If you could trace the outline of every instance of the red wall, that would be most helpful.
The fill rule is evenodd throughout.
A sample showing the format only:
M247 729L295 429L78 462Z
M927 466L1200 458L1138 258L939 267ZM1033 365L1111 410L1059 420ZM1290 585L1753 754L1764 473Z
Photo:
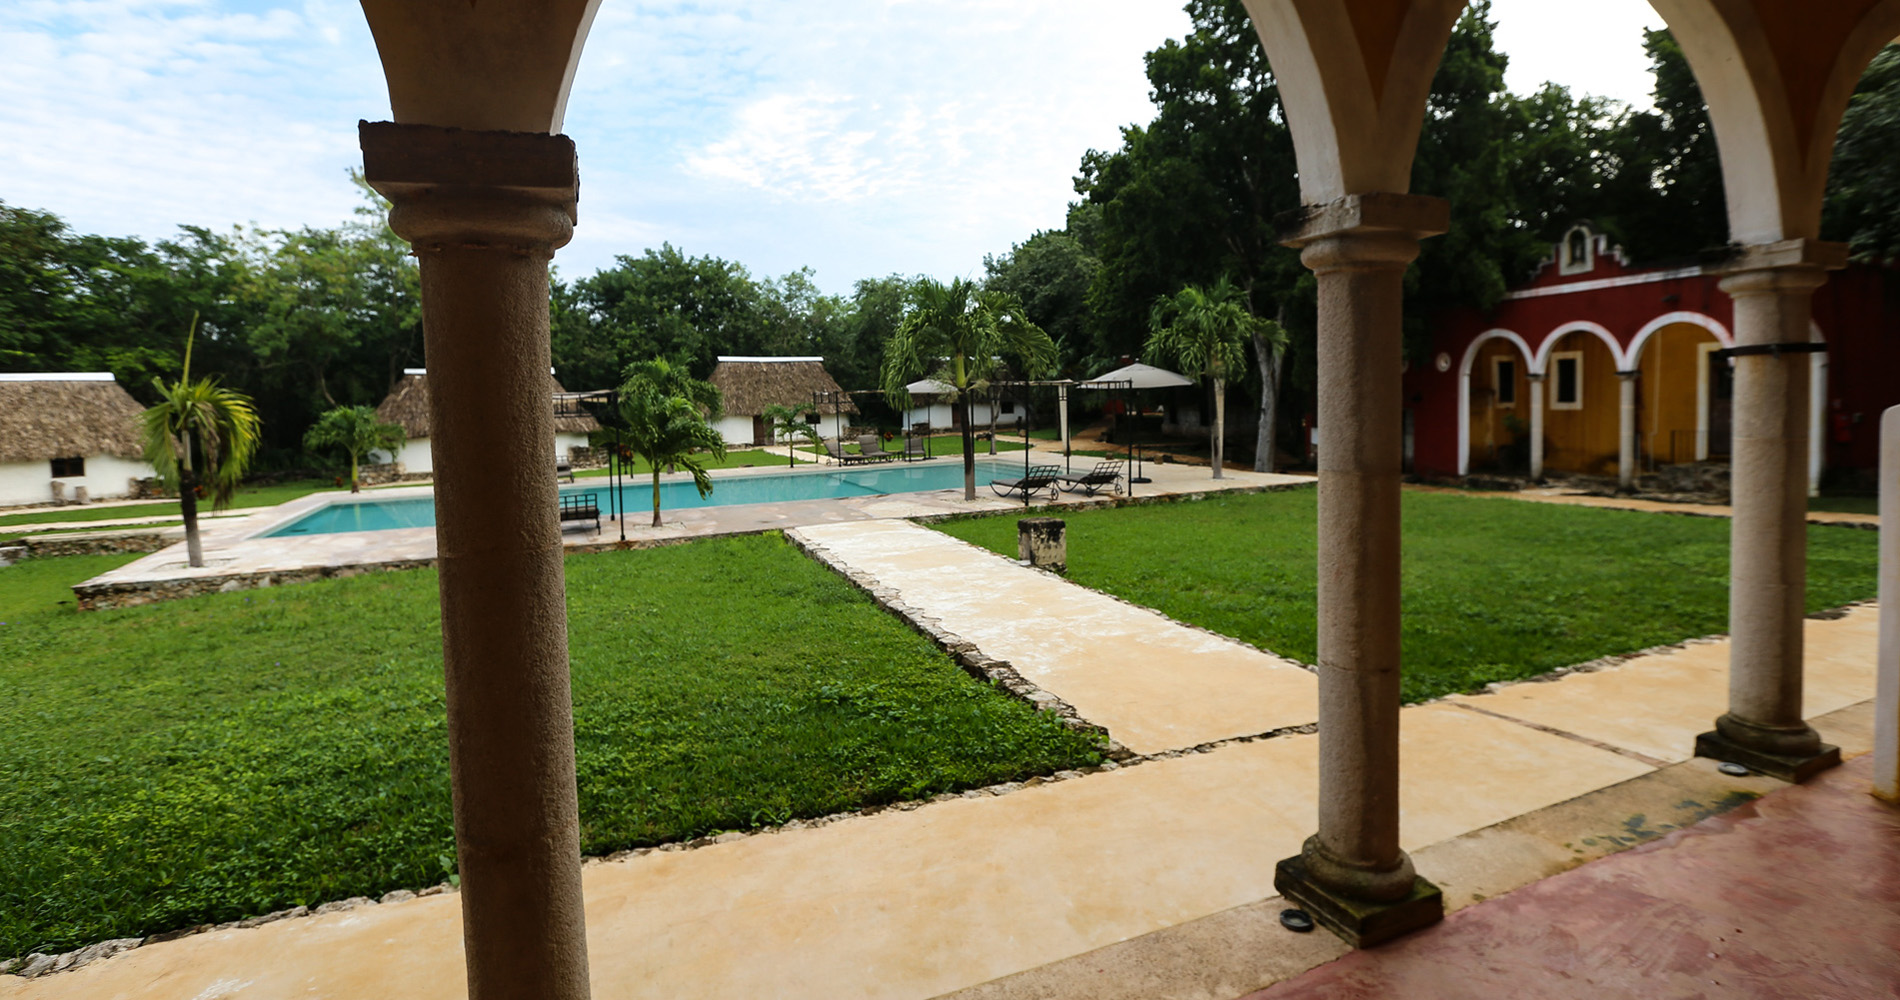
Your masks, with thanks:
M1410 365L1403 381L1406 407L1413 411L1415 473L1452 477L1458 472L1458 380L1466 351L1481 334L1496 329L1515 331L1535 353L1554 332L1576 322L1591 322L1608 329L1624 352L1645 325L1672 312L1699 313L1732 330L1733 304L1714 275L1698 274L1554 294L1506 299L1487 316L1474 310L1454 310L1435 317L1430 356ZM1829 402L1841 398L1851 441L1834 443L1834 421L1823 420L1829 444L1827 465L1872 468L1877 461L1877 429L1880 412L1900 402L1900 271L1856 265L1833 275L1813 299L1814 318L1829 346ZM1663 274L1669 269L1627 269L1611 254L1598 253L1593 272L1561 277L1548 265L1520 291ZM1441 373L1435 363L1441 354L1449 357L1450 367Z

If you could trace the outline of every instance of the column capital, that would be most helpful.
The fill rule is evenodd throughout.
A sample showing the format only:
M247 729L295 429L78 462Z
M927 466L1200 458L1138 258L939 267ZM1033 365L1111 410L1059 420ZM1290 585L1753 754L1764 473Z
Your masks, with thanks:
M1285 213L1276 220L1282 244L1302 250L1302 262L1316 272L1345 269L1403 267L1417 257L1419 240L1449 230L1449 203L1443 199L1417 195L1375 192L1351 195L1323 204L1308 206Z
M390 227L421 254L450 249L502 249L529 255L549 256L570 240L576 219L579 181L575 146L567 136L538 133L462 130L435 126L359 121L359 136L368 184L391 201Z
M1716 273L1728 276L1764 271L1807 270L1825 271L1843 269L1848 263L1848 246L1842 243L1800 238L1761 244L1743 245L1732 248L1728 256L1712 268Z

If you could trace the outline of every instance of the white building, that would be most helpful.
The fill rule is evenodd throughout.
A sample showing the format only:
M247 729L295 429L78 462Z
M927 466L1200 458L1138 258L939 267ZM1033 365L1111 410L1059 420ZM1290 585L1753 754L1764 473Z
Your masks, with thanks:
M142 407L106 372L79 373L0 373L0 505L21 505L76 500L81 489L92 499L125 497L135 491L134 481L156 475L151 465L144 460L139 424Z
M912 382L906 387L911 396L912 406L905 410L903 417L906 427L928 425L933 432L960 429L961 425L954 402L955 390L948 384L929 379ZM974 430L988 430L991 426L1017 428L1025 417L1024 407L1012 398L989 399L981 393L972 391L968 407Z
M820 415L821 434L834 437L834 418L842 413L846 418L859 412L824 368L822 357L720 356L709 380L721 393L723 415L713 424L729 448L771 444L770 429L762 416L768 407L776 405L807 408L809 413Z
M408 439L394 457L381 452L372 453L371 460L378 463L394 461L408 474L428 474L433 472L429 391L425 368L404 369L401 379L377 409L378 419L402 426ZM568 459L573 449L588 447L588 435L599 428L598 423L574 403L582 394L565 392L550 372L550 405L555 408L554 435L550 457L550 468L556 459Z

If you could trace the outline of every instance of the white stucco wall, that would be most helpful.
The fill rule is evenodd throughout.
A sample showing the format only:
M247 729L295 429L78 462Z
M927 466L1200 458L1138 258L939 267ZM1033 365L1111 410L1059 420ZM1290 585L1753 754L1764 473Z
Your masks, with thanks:
M713 424L715 429L730 448L739 447L750 447L754 439L753 417L749 416L725 415Z
M121 498L128 495L130 478L150 478L156 473L148 463L106 455L86 456L86 476L58 477L65 485L65 499L72 500L78 487L86 488L91 499ZM32 462L0 464L0 505L46 503L53 501L51 466L47 459Z
M405 473L414 474L429 474L433 473L432 454L429 438L408 438L393 460L401 464ZM388 463L392 459L386 452L375 451L364 457L365 461L374 464Z
M555 436L555 455L558 460L566 460L570 457L572 448L586 448L588 444L588 435L584 433L577 433L557 432Z
M948 403L940 403L925 407L915 407L905 412L905 424L929 423L934 432L951 430L953 426L953 406ZM990 428L991 404L979 401L971 403L970 408L973 429L981 431ZM999 413L996 418L997 428L1019 426L1025 408L1018 404L1015 413Z

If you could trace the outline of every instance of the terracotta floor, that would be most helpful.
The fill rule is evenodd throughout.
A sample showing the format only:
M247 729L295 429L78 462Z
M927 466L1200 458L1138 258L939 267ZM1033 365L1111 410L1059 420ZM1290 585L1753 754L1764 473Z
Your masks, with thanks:
M1802 786L1790 787L1627 852L1611 856L1451 914L1443 924L1381 948L1355 953L1248 997L1252 1000L1508 997L1523 1000L1570 998L1786 998L1790 1000L1868 1000L1900 996L1900 810L1867 795L1873 761L1865 755Z

